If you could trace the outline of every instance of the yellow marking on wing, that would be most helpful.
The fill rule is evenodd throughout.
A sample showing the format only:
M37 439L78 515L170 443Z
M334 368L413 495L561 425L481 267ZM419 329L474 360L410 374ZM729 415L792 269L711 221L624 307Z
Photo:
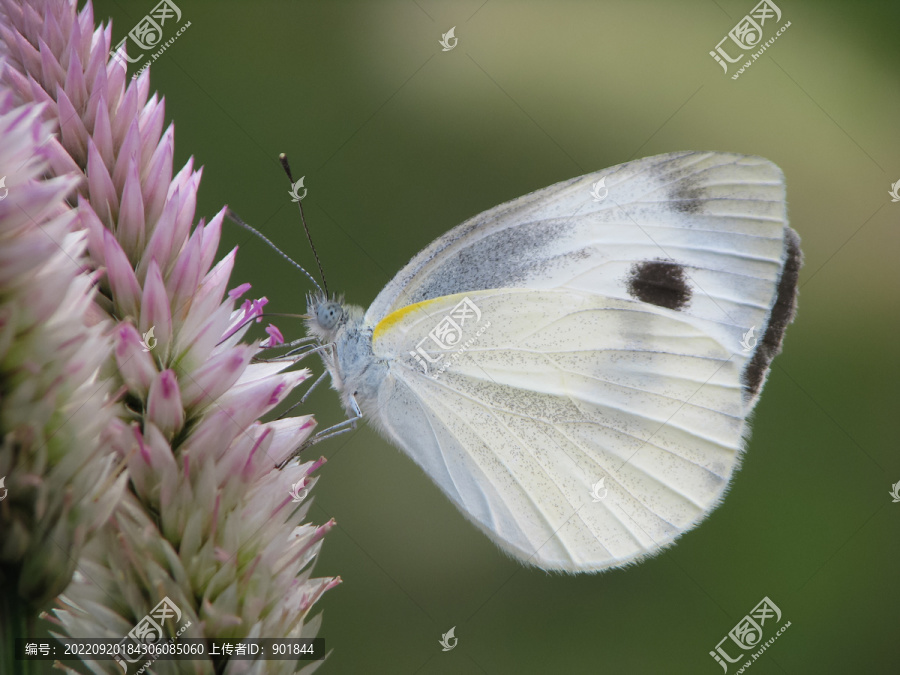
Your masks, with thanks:
M412 304L401 308L389 314L380 321L374 328L372 341L374 346L377 342L380 336L393 328L412 312L425 309L429 306L436 303L445 303L447 299L455 296L442 296ZM457 294L462 297L466 294Z

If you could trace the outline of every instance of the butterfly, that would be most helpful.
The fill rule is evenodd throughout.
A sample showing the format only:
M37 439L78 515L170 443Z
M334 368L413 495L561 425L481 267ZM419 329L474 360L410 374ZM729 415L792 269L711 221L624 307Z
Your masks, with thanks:
M719 504L742 457L748 434L748 421L795 311L801 255L797 233L787 225L784 178L776 164L758 157L712 152L679 152L641 159L552 185L479 214L441 236L412 259L378 295L367 311L320 290L308 296L307 326L349 419L319 435L326 438L365 420L415 462L472 523L515 559L546 570L589 573L631 563L660 551L696 525Z

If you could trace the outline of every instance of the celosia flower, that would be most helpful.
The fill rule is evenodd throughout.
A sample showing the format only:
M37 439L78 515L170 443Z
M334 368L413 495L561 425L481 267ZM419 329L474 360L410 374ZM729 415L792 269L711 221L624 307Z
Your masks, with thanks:
M0 193L0 476L6 479L0 498L0 564L5 608L2 625L5 636L21 635L29 620L68 585L85 541L106 521L122 495L126 480L113 449L126 429L117 418L109 381L97 373L111 347L109 338L91 310L94 274L85 273L85 235L78 227L77 214L64 201L79 181L67 176L44 180L42 176L48 167L48 152L44 144L54 127L41 119L41 104L16 105L12 94L0 88L0 168L6 188Z
M119 452L126 462L130 488L105 529L86 547L80 572L63 597L55 621L70 637L122 637L166 595L193 621L184 637L312 637L319 623L307 617L313 603L340 579L310 579L310 569L323 537L333 523L318 527L303 524L309 504L294 505L289 494L293 483L315 484L311 475L323 462L290 462L281 472L274 469L308 437L315 423L307 416L262 424L257 420L281 402L308 375L307 371L282 372L289 363L252 363L261 344L240 342L250 326L261 321L265 297L233 307L249 284L226 291L235 258L234 249L214 266L224 211L192 228L201 171L194 171L192 159L173 177L174 126L163 131L164 102L149 94L149 70L128 85L122 60L110 60L111 25L94 29L91 3L78 14L74 0L15 2L0 0L0 41L10 67L0 83L24 101L44 102L44 118L58 122L61 134L45 144L52 174L77 176L77 211L86 234L90 268L103 272L94 311L115 323L114 346L105 370L125 391L123 417L109 427L120 430L127 422L130 447ZM215 666L217 672L257 672L264 665L240 661ZM293 672L293 662L268 661L265 672ZM189 662L196 672L212 672L212 662ZM94 669L119 672L115 662L95 662ZM161 662L153 666L160 671L185 663ZM273 326L267 343L284 340Z

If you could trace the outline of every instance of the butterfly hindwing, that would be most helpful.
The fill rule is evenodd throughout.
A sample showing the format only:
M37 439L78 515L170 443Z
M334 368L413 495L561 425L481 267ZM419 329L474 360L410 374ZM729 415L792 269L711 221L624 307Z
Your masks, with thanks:
M740 457L746 407L739 377L748 357L733 352L703 330L703 322L646 303L562 290L497 289L439 298L399 312L374 331L374 355L391 363L371 419L388 437L414 459L473 522L513 555L549 570L597 570L620 565L660 549L697 522L717 504ZM607 496L595 502L590 487L604 477Z

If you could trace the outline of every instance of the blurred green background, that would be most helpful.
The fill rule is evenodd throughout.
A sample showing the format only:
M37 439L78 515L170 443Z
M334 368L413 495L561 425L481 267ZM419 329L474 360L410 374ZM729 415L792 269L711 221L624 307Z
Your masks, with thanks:
M151 87L166 96L168 118L176 120L176 165L192 156L205 167L197 213L210 218L225 202L306 266L314 265L276 156L285 150L309 191L303 204L331 286L364 307L415 252L461 221L489 207L554 182L637 158L677 150L731 151L765 156L781 166L787 177L790 219L802 237L805 256L799 312L758 407L746 458L722 507L674 547L639 566L592 576L549 575L510 560L463 518L412 462L366 427L315 448L330 460L321 471L311 514L318 523L334 517L338 525L326 538L316 573L341 576L345 583L325 596L323 637L333 653L320 673L721 673L709 652L764 595L776 602L792 625L752 666L752 673L900 673L900 508L887 494L900 477L897 447L900 203L891 203L888 190L900 177L900 44L900 3L778 2L791 27L735 82L707 54L754 5L754 0L699 0L679 2L288 1L244 2L177 0L188 28L152 66ZM230 226L219 252L241 245L232 286L248 280L274 311L303 312L308 282L261 243ZM112 17L116 43L157 1L95 2L97 19ZM325 426L344 419L334 392L323 389L305 406ZM454 625L459 646L444 654L437 640ZM459 43L442 53L439 38L454 25ZM277 322L288 339L302 336L301 322Z

